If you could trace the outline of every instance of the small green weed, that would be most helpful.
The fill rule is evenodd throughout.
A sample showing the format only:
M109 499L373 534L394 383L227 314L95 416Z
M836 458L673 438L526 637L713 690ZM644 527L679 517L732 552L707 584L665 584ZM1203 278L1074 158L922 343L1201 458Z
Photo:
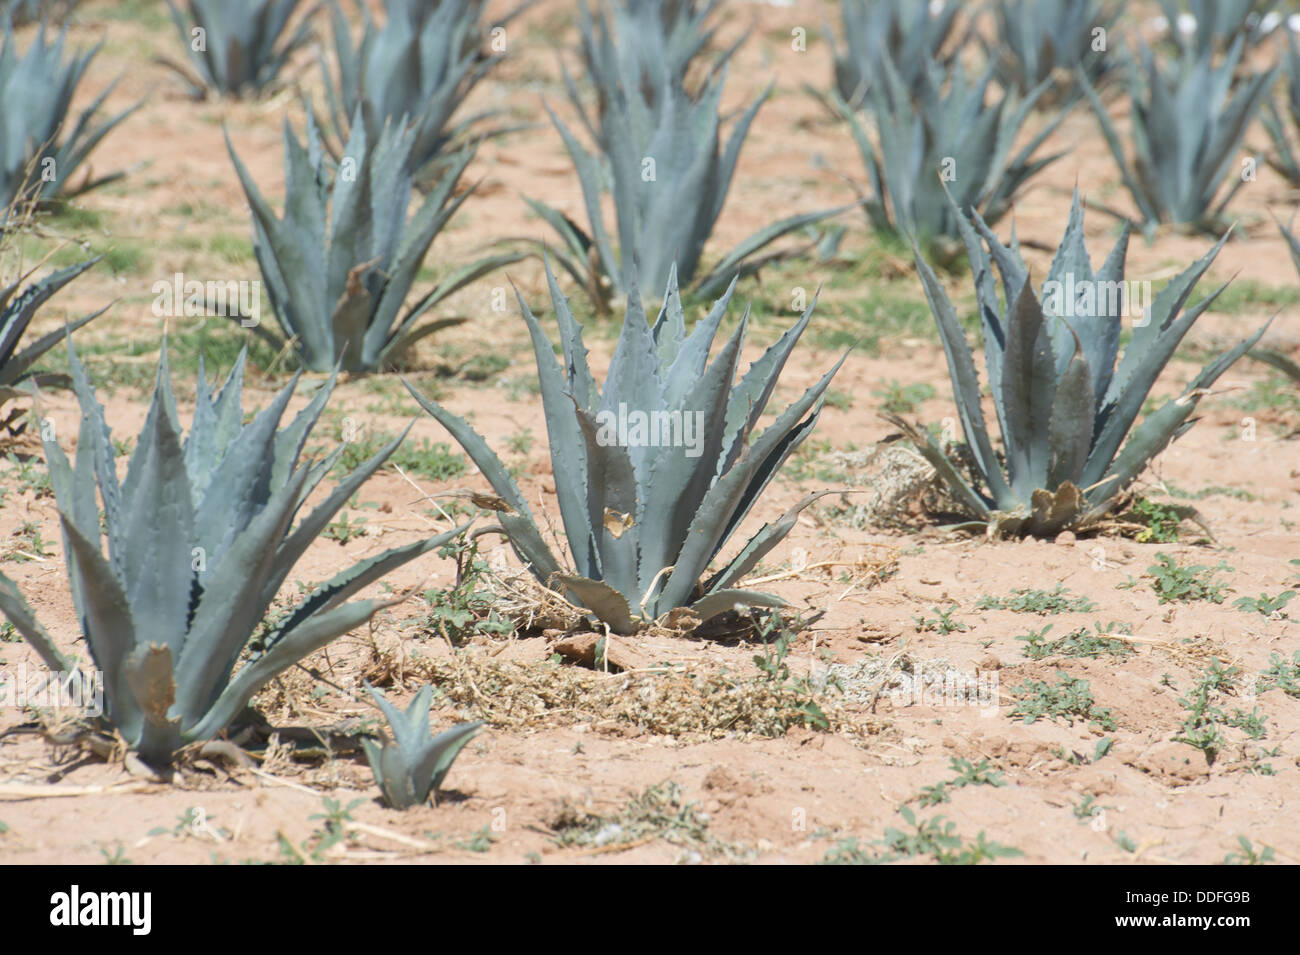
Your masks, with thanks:
M1130 626L1112 621L1104 626L1096 620L1093 633L1085 627L1081 627L1063 636L1048 641L1047 636L1054 626L1049 624L1037 631L1015 638L1026 643L1022 651L1028 659L1040 660L1053 656L1061 656L1069 658L1098 658L1106 655L1124 657L1137 653L1130 642L1109 635L1114 633L1131 634Z
M1051 615L1069 612L1090 612L1096 609L1096 604L1085 596L1071 596L1071 591L1058 583L1052 591L1037 589L1027 589L1015 590L1007 597L982 596L975 609L1011 610L1015 612Z
M1161 552L1156 555L1157 563L1147 568L1147 575L1153 580L1151 585L1161 604L1173 602L1209 601L1220 605L1225 600L1228 589L1227 585L1214 577L1216 571L1225 570L1232 572L1232 568L1222 561L1215 565L1196 565L1180 566L1172 556Z
M1011 712L1012 717L1022 717L1025 724L1032 724L1042 717L1053 720L1064 719L1072 726L1076 720L1083 720L1107 730L1118 729L1108 709L1096 706L1088 680L1073 678L1063 671L1058 671L1056 684L1051 684L1041 681L1028 681L1012 690L1018 697L1018 702Z

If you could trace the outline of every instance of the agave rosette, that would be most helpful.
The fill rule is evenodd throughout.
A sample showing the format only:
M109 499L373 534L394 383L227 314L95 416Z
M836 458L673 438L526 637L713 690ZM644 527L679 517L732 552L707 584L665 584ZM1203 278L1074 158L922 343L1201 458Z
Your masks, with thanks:
M431 736L429 712L433 697L433 686L425 685L415 695L404 712L388 701L382 693L367 684L366 689L386 717L393 739L378 743L367 737L362 737L362 744L373 773L388 806L403 809L426 804L432 794L436 802L437 791L459 753L484 724L481 720L459 724L435 736Z
M778 598L738 588L743 577L790 532L799 512L819 495L808 495L776 521L764 525L740 551L709 577L705 573L787 458L810 433L819 417L823 395L844 358L757 435L752 435L788 357L810 319L813 306L736 382L747 315L710 364L709 352L734 290L735 281L688 336L676 278L671 274L662 309L652 328L634 288L604 386L598 389L587 363L581 330L548 268L551 298L559 326L563 366L556 363L552 343L521 298L520 308L532 338L547 425L557 497L573 570L566 570L546 542L515 481L485 441L462 419L408 387L416 400L457 439L510 510L498 515L515 551L542 583L564 591L618 633L628 633L683 606L704 620L738 605L778 606ZM649 444L665 428L680 438ZM659 432L636 432L637 421Z
M83 413L76 455L72 464L51 434L43 438L61 523L74 607L95 668L102 674L107 722L148 762L166 765L181 746L213 737L234 720L263 685L287 668L397 601L387 597L346 602L352 595L408 561L441 547L463 528L384 551L353 566L320 585L277 620L267 620L269 610L291 570L336 513L397 448L400 436L354 470L294 525L306 501L341 454L341 447L320 461L300 461L302 449L332 390L332 379L286 427L279 427L298 378L245 426L241 406L243 355L218 395L212 396L200 367L192 429L182 436L164 350L154 397L123 480L118 480L111 433L74 350L70 368ZM71 674L75 670L36 618L15 584L0 574L0 608L51 669ZM266 626L249 658L235 669L265 620Z
M1066 230L1040 294L1036 294L1016 243L1005 247L978 215L959 221L971 263L983 333L987 373L1002 437L1005 467L990 439L981 405L979 378L965 333L939 278L917 250L916 262L943 344L975 481L968 481L961 466L928 433L892 414L885 417L904 429L960 501L995 534L1051 535L1066 529L1084 529L1107 515L1155 455L1191 427L1197 405L1217 379L1261 337L1267 325L1202 368L1179 396L1167 400L1137 424L1137 419L1159 375L1189 329L1214 301L1226 283L1190 307L1187 301L1228 237L1173 279L1148 303L1142 316L1129 315L1131 299L1124 295L1127 227L1098 271L1093 271L1083 237L1083 213L1076 192ZM1132 339L1119 357L1120 334L1126 316L1133 319ZM999 299L994 268L1003 288Z

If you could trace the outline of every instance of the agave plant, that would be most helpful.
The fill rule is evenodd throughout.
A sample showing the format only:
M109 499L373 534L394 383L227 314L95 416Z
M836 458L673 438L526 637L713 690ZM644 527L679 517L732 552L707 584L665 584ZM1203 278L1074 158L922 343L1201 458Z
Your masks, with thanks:
M1276 155L1266 157L1269 164L1294 186L1300 186L1300 161L1292 144L1292 137L1300 132L1300 52L1294 34L1286 29L1287 46L1280 63L1283 75L1281 109L1275 98L1270 97L1261 116L1262 121L1274 145Z
M310 12L301 19L296 29L289 34L285 31L301 0L186 0L184 14L173 0L167 0L175 26L188 52L192 69L166 58L159 60L184 77L196 97L202 98L211 93L234 97L260 94L274 85L290 59L311 37Z
M86 315L42 336L22 350L18 350L19 342L37 311L57 292L99 261L96 257L85 262L59 270L19 290L27 275L0 289L0 408L26 391L18 386L29 384L44 387L65 385L69 382L66 375L32 372L34 363L60 341L104 312L106 308ZM15 409L6 416L0 415L0 432L16 435L25 430L25 423L17 423L22 411Z
M1109 45L1109 34L1124 10L1127 0L1104 3L1100 0L996 0L993 9L996 15L997 32L993 40L985 42L985 49L991 60L998 61L998 74L1001 84L1027 94L1045 81L1053 81L1059 96L1072 99L1078 92L1074 77L1081 70L1095 86L1110 68L1113 58L1106 55Z
M1282 372L1298 385L1300 385L1300 363L1277 350L1255 348L1249 353L1249 357L1269 365ZM1300 239L1288 228L1279 224L1279 229L1287 244L1294 267L1300 273Z
M1127 225L1100 269L1094 273L1083 237L1083 213L1076 193L1063 239L1038 296L1017 246L1004 247L979 215L959 221L971 263L983 333L987 371L1002 437L1006 469L990 441L983 414L978 376L964 332L943 286L918 250L916 263L942 339L975 481L968 481L959 466L929 434L893 415L886 416L908 434L960 501L996 535L1032 534L1046 537L1067 529L1083 530L1109 513L1152 458L1191 426L1190 416L1213 383L1260 338L1264 327L1204 367L1180 395L1167 401L1134 426L1158 376L1188 330L1222 291L1222 286L1186 310L1187 300L1226 240L1226 235L1204 256L1169 282L1139 315L1124 274L1129 231ZM1116 367L1124 316L1135 318L1131 339ZM992 266L1000 275L1004 298L999 300Z
M1011 91L992 101L987 94L995 72L992 65L973 82L958 63L946 71L932 62L916 101L909 96L899 75L887 61L884 65L884 84L873 87L865 102L877 134L874 143L861 117L837 96L836 105L850 127L867 170L872 193L862 202L874 229L909 236L925 243L938 237L957 238L956 217L943 186L955 192L961 210L977 209L987 221L995 223L1009 210L1018 191L1035 174L1065 153L1033 155L1065 117L1062 111L1017 152L1012 153L1015 140L1048 80L1022 99Z
M1239 40L1250 46L1259 43L1283 19L1277 12L1278 0L1159 0L1171 36L1178 46L1199 56L1209 55L1226 50Z
M413 195L411 163L417 138L414 128L385 126L377 140L369 139L368 124L358 116L342 160L332 175L315 122L309 113L306 148L285 122L285 218L277 218L227 139L228 146L253 214L255 253L283 338L259 324L254 330L277 348L291 341L306 368L324 373L339 363L349 372L375 371L391 365L422 337L465 320L453 317L419 324L421 316L452 294L488 272L524 257L517 253L494 255L457 270L402 312L416 276L432 242L474 189L453 197L453 191L474 150L465 150L408 221L407 211Z
M442 0L432 3L413 0L387 0L385 25L377 28L365 6L359 3L364 30L359 43L354 46L349 25L338 0L332 0L331 6L337 81L322 55L321 61L331 121L340 141L347 141L352 120L367 103L368 138L377 141L384 123L412 125L415 137L412 158L418 182L427 181L430 166L459 152L472 139L506 131L504 127L485 132L480 125L498 112L484 111L452 120L459 106L504 54L487 55L482 51L484 0ZM522 6L497 22L502 25L518 13Z
M88 172L76 186L71 177L102 139L141 104L133 106L102 122L95 122L98 111L117 83L112 84L79 113L71 113L71 104L88 66L101 46L65 57L66 29L49 41L45 25L40 26L25 54L20 55L11 25L6 21L0 55L0 104L4 104L0 129L0 205L7 208L19 197L47 200L60 194L68 198L121 178L121 172L92 180Z
M561 236L562 248L553 255L603 310L610 296L626 297L631 290L633 272L652 289L664 288L674 262L681 282L703 295L716 294L735 274L746 275L785 253L757 254L777 238L843 210L818 211L788 216L747 238L707 273L698 275L704 247L720 217L743 142L767 92L757 98L735 121L725 147L721 145L719 105L730 50L723 52L694 95L688 94L681 58L646 56L646 46L666 51L672 39L653 33L664 21L659 17L625 18L622 29L629 31L633 22L644 28L635 42L620 34L617 44L603 12L592 18L584 3L582 20L587 67L599 101L594 111L587 109L574 82L568 84L570 98L598 148L590 153L548 106L581 181L590 233L553 207L530 199L528 204ZM603 221L602 195L612 194L616 225L612 232ZM654 76L643 70L656 65Z
M441 547L464 528L382 552L349 568L315 589L277 620L266 615L294 566L336 513L398 446L399 436L346 477L293 527L298 512L343 451L341 447L321 461L300 461L301 451L332 390L332 378L285 428L279 426L298 379L245 426L241 406L243 354L218 395L212 396L200 365L193 424L188 436L182 436L164 346L154 398L122 482L117 478L111 434L84 371L72 349L71 371L83 414L74 464L70 464L54 437L45 434L45 450L60 517L75 611L96 669L102 674L106 719L147 763L164 766L181 746L213 737L239 716L254 694L280 672L401 599L345 600L408 561ZM74 672L11 580L0 575L0 609L52 670ZM236 665L256 634L257 646L236 673ZM99 490L109 554L102 553Z
M1163 70L1148 47L1141 46L1141 66L1130 60L1127 81L1131 110L1132 161L1126 157L1118 132L1089 82L1080 78L1127 188L1146 226L1169 223L1213 231L1221 229L1222 212L1247 178L1239 175L1229 188L1224 185L1238 168L1239 152L1246 131L1272 85L1275 69L1235 76L1243 47L1240 37L1216 66L1211 53L1195 54L1189 47L1175 64Z
M459 724L431 738L429 711L433 696L433 686L426 685L420 689L404 712L390 704L383 694L367 684L366 688L387 719L394 740L381 746L366 737L362 741L371 769L388 805L392 808L403 809L426 804L432 794L436 803L438 789L461 750L483 726L482 721Z
M926 80L926 65L933 60L946 68L955 61L965 37L953 41L955 23L963 5L955 0L934 4L927 0L841 0L840 8L845 47L841 50L828 30L827 37L834 56L834 83L840 99L855 107L864 102L869 91L883 83L887 64L899 75L904 90L909 96L920 92ZM884 90L885 95L895 95L896 87Z
M496 454L466 422L407 386L415 398L461 444L507 507L500 522L519 558L543 584L563 591L618 633L627 633L682 606L704 620L741 604L780 606L776 597L736 588L740 581L792 528L799 512L819 495L809 495L774 523L765 524L743 549L713 575L700 580L776 472L815 426L825 391L843 359L752 440L751 436L787 359L811 317L812 307L735 383L748 314L710 365L709 352L735 286L735 280L688 337L676 277L670 274L663 307L652 329L634 286L605 385L599 391L588 367L581 331L547 264L550 294L559 325L564 368L556 364L552 344L522 299L518 301L532 339L547 424L557 497L574 569L569 573L547 546L522 494Z
M603 33L609 32L606 22L596 31L585 3L580 9L583 25L581 51L589 75L621 75L624 90L640 90L646 101L653 104L661 71L681 78L692 99L698 95L699 83L692 82L691 77L696 64L707 59L708 64L700 80L718 75L725 67L731 56L748 37L748 32L741 34L731 46L710 57L704 56L712 47L719 25L713 20L721 0L610 0L609 8L614 24L613 35L618 43L617 56L612 59ZM563 76L572 97L578 96L573 78L565 68ZM599 127L588 126L588 133L606 149Z

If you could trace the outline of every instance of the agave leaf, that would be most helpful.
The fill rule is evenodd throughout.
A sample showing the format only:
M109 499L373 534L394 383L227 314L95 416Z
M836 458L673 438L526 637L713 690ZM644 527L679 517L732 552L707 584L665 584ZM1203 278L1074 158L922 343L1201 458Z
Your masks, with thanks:
M1157 295L1148 315L1146 326L1135 329L1134 335L1119 364L1098 414L1094 444L1083 477L1083 486L1089 486L1099 479L1132 426L1152 385L1190 327L1226 287L1226 282L1178 318L1173 318L1183 306L1199 278L1222 246L1225 236L1207 255L1175 278Z
M412 397L450 433L488 480L495 492L509 504L515 513L500 515L500 521L509 533L509 539L522 560L528 563L540 580L547 581L560 570L559 564L545 542L517 485L499 458L467 422L426 398L408 382L403 381Z
M1300 364L1281 353L1270 349L1253 349L1248 353L1251 358L1269 365L1283 372L1295 381L1300 382Z
M61 652L37 618L15 583L0 572L0 610L22 636L27 644L31 646L51 670L64 673L72 673L74 668L70 662Z
M1047 476L1048 487L1061 487L1084 469L1091 446L1093 416L1095 404L1091 383L1092 374L1077 335L1066 325L1074 339L1071 359L1056 386L1049 427L1049 460Z
M573 263L586 261L588 251L592 245L592 240L575 221L555 208L537 200L524 197L525 201L531 209L560 235L570 256L556 255L557 259L563 263L571 263L564 267L579 284L585 283L586 277Z
M810 432L816 421L821 396L844 361L843 356L828 373L791 405L743 452L734 467L717 479L694 514L683 546L659 597L657 606L665 612L673 607L687 605L690 594L720 545L734 529L786 458Z
M755 591L733 589L717 591L709 594L691 604L691 610L699 617L702 622L740 606L776 608L787 606L787 602L776 596Z
M586 444L588 522L597 539L595 546L600 555L603 577L616 592L633 593L641 584L638 572L638 545L644 536L636 521L644 514L644 507L638 497L638 481L628 449L599 439L597 421L574 401L574 412ZM613 514L631 516L631 528L621 521L613 528L607 517Z
M170 392L165 386L166 360L159 365L159 380L154 401L122 488L127 522L124 539L127 596L137 621L136 640L145 645L158 645L179 652L187 627L191 602L191 546L195 530L195 516L177 421L162 396ZM158 534L158 526L170 528L168 533Z
M583 576L599 577L594 533L587 512L587 478L588 466L585 441L579 424L571 412L573 405L562 373L555 359L551 343L521 297L516 294L533 346L550 445L557 495L563 522L578 573ZM516 510L527 513L525 509L516 506Z
M243 666L228 683L216 701L203 717L186 735L191 739L209 738L231 722L243 709L256 692L285 670L338 637L356 628L384 609L399 603L401 598L353 601L331 611L312 616L283 636L261 656Z
M716 468L700 466L699 461L724 461L722 453L727 437L727 411L740 358L740 349L748 322L747 313L722 350L681 403L682 421L694 420L703 424L703 433L697 435L697 446L693 448L668 445L648 460L641 479L646 488L637 519L644 523L652 523L655 515L663 515L663 526L653 526L653 532L642 535L641 544L642 557L638 587L644 593L665 568L675 563L677 555L672 548L686 538L698 509L716 476Z
M180 651L176 656L176 679L183 723L187 730L199 722L225 684L253 630L263 618L271 599L266 596L267 581L277 561L276 545L286 534L308 473L301 469L289 482L274 493L256 515L247 520L220 554L210 555L206 581Z
M936 275L920 254L919 248L914 247L914 255L927 299L938 326L953 384L959 416L965 436L976 459L981 475L986 476L993 498L1000 501L1010 500L1011 492L995 454L985 426L981 404L978 377L964 330L957 319L955 311Z
M1121 451L1110 466L1100 487L1090 493L1090 499L1104 502L1114 498L1145 468L1146 464L1180 433L1180 429L1194 411L1205 390L1211 387L1227 369L1254 346L1271 324L1271 319L1248 338L1203 368L1179 398L1171 399L1150 415L1135 429Z
M111 717L126 740L139 738L142 715L130 694L126 692L124 668L127 657L136 641L136 626L127 597L109 565L97 547L84 537L78 528L64 516L62 523L70 564L74 564L80 582L81 626L94 662L103 673L106 703Z
M409 754L414 753L429 737L429 710L432 700L433 688L430 684L422 687L415 695L405 711L400 710L388 701L382 693L366 683L365 687L372 699L381 710L388 722L398 749Z
M751 571L763 557L782 541L793 528L800 513L815 501L836 491L827 490L808 494L798 502L776 521L764 524L729 564L703 584L702 589L706 595L725 591Z
M621 593L603 582L577 576L560 574L555 580L570 590L582 605L618 634L624 635L634 633L636 628L628 602Z
M434 737L426 747L426 753L415 769L416 778L423 778L426 773L430 773L431 781L430 790L436 795L452 764L463 748L484 724L481 720L458 725Z
M1051 334L1030 284L1027 279L1011 306L1007 322L1007 340L1004 358L1001 398L1008 429L1004 437L1012 488L1022 502L1045 477L1048 469L1049 441L1053 398L1056 387L1055 360L1051 348Z
M969 510L984 520L989 520L994 512L987 501L975 491L961 474L955 465L927 433L894 414L882 412L881 416L904 432L920 454L934 467L947 486L956 493L958 497Z

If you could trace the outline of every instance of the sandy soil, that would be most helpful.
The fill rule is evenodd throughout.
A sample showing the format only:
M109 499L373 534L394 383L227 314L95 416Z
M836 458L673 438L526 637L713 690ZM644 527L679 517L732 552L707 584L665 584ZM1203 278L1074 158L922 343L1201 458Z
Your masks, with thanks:
M1255 679L1276 654L1289 661L1300 647L1296 622L1235 609L1234 599L1298 587L1295 505L1300 501L1297 402L1247 411L1238 403L1270 375L1245 361L1224 378L1197 425L1143 476L1143 494L1190 493L1216 541L1155 544L1119 538L991 543L946 535L921 516L902 531L856 527L836 495L811 510L763 568L764 588L823 616L799 635L788 660L795 678L840 675L849 693L826 692L834 733L796 727L774 738L707 722L714 699L692 697L706 716L694 729L669 704L673 687L725 670L752 684L761 647L742 637L656 634L618 642L633 659L674 663L674 673L605 674L548 663L554 638L533 631L504 642L484 635L453 655L421 622L429 609L412 600L308 662L342 692L295 670L258 699L273 726L326 726L376 713L354 688L368 677L401 701L431 674L446 692L436 724L483 717L491 724L456 761L440 805L403 812L385 809L359 754L303 761L272 752L258 771L200 763L161 784L20 730L29 714L0 710L0 861L19 863L274 861L324 861L511 862L817 861L850 837L864 847L905 824L899 807L950 823L966 846L979 837L1021 851L1007 863L1214 863L1239 850L1239 836L1283 862L1300 862L1300 844L1289 808L1300 780L1300 700ZM140 165L123 184L88 195L80 205L100 215L92 246L129 241L144 262L122 276L98 269L57 297L39 321L42 329L116 298L108 316L78 334L87 342L135 344L135 355L91 359L96 378L135 365L149 379L162 323L150 313L152 283L180 271L217 278L258 278L252 258L224 259L203 243L214 236L247 237L245 202L222 142L222 126L268 196L281 190L280 125L302 116L293 92L255 103L191 102L154 54L175 53L176 37L155 16L108 16L112 4L90 1L71 35L77 42L106 41L80 92L83 102L121 73L109 107L148 102L94 154L97 171ZM714 256L775 217L852 198L837 173L863 175L853 142L801 88L829 82L830 58L820 32L834 5L820 2L788 7L730 3L723 38L756 24L731 71L725 104L739 107L775 76L776 90L754 126L712 247ZM447 313L469 316L470 324L423 342L412 369L455 412L469 415L494 447L531 428L532 447L508 454L528 495L556 514L540 402L524 387L532 368L521 321L490 307L496 276L459 295ZM885 382L934 387L911 415L929 423L954 414L945 364L932 334L894 335L849 357L803 462L808 479L779 479L750 523L778 514L807 491L864 480L833 453L869 447L892 431L876 414ZM581 194L557 135L547 126L487 144L470 169L482 186L431 253L436 268L470 259L495 238L546 234L519 196L538 196L581 219ZM47 627L66 648L79 648L53 501L10 473L0 520L0 554ZM445 526L420 495L487 484L476 473L439 484L386 470L360 492L365 534L346 543L318 540L293 576L318 581L363 557ZM1091 115L1078 107L1050 143L1070 152L1035 181L1015 208L1019 236L1048 245L1060 238L1072 186L1123 207L1116 171ZM510 27L510 56L472 103L535 119L543 96L568 116L556 64L557 42L569 56L576 36L570 5L546 0ZM826 284L816 324L869 332L868 282L919 301L919 286L906 260L848 285L833 283L836 266L797 259L744 289L762 316L746 354L753 358L777 335L791 288ZM1297 277L1269 215L1287 219L1294 196L1267 168L1233 202L1241 226L1210 274L1291 288ZM1212 764L1200 749L1176 741L1190 694L1212 665L1239 668L1235 686L1212 701L1226 712L1259 710L1267 733L1259 740L1232 726ZM394 432L416 413L395 375L342 383L316 437L332 441L348 419L363 432ZM1023 684L1059 678L1085 680L1114 727L1013 716ZM1225 602L1160 603L1146 574L1157 553L1209 566L1230 589ZM1048 640L1111 621L1127 625L1122 654L1030 660L1021 637L1051 624ZM1204 252L1207 238L1167 233L1130 246L1129 277L1161 280ZM681 804L636 838L557 838L599 818L633 828L630 799L678 785ZM993 706L912 697L906 674L959 672L996 686ZM1061 585L1095 606L1050 616L980 607L981 599ZM824 338L804 343L787 368L776 400L798 394L838 356ZM1257 327L1272 311L1249 306L1210 313L1191 336L1202 347ZM148 409L145 388L101 388L115 435L133 436ZM320 849L322 799L338 799L358 825L341 845ZM923 789L954 779L953 758L984 765L995 781L948 788L945 802L924 806ZM392 587L451 585L452 564L434 558L391 575ZM489 353L508 356L510 366L479 383L446 371ZM509 275L539 312L545 300L541 267L529 260ZM76 401L56 392L43 409L64 436L76 435ZM32 523L47 544L42 558L21 562L10 543ZM1167 368L1156 393L1175 393L1200 367L1179 357ZM1087 226L1094 259L1108 251L1114 223L1093 212ZM1295 307L1282 310L1269 339L1275 348L1295 347ZM0 643L0 671L37 663L23 643ZM257 372L244 404L265 403L282 379ZM861 220L851 219L845 255L857 259L871 243ZM447 441L436 422L417 416L413 440ZM588 334L597 367L607 363L614 336ZM312 53L299 63L304 90L320 90ZM957 631L920 628L950 608ZM793 28L808 30L807 53L790 49ZM570 693L563 705L535 692L540 684ZM1035 270L1046 268L1047 253L1028 252ZM952 280L953 295L969 297L965 279Z

